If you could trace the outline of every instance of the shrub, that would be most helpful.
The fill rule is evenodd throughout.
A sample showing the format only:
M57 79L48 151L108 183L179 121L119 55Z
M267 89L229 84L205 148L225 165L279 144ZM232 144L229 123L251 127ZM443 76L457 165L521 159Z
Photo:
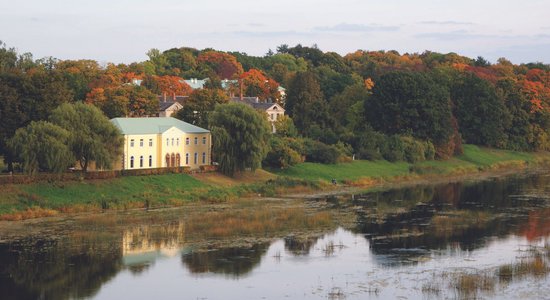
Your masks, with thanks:
M401 136L400 139L403 145L404 157L407 162L412 163L420 162L425 160L425 143L417 140L409 136Z
M291 148L287 139L285 138L280 138L276 136L272 136L270 140L270 150L265 158L262 163L265 167L266 166L274 168L279 168L283 169L301 162L301 156L298 152Z
M314 141L310 139L305 139L304 143L306 155L306 160L310 162L328 163L332 164L336 163L340 155L339 150L334 146L327 145L323 143L318 141Z
M404 146L399 136L395 135L394 135L387 138L387 142L385 145L384 149L381 149L382 154L383 158L391 162L402 161L404 160Z

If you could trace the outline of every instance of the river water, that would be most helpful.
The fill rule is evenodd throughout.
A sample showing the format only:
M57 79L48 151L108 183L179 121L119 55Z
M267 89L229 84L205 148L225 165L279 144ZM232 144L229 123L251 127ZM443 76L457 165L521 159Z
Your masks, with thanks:
M159 211L137 211L78 216L27 222L13 230L0 229L0 299L414 299L469 298L500 299L550 299L550 278L547 274L550 254L550 175L533 174L466 182L401 188L357 195L346 195L301 199L273 199L195 206ZM503 276L506 265L513 269L514 276ZM535 271L521 271L532 265Z

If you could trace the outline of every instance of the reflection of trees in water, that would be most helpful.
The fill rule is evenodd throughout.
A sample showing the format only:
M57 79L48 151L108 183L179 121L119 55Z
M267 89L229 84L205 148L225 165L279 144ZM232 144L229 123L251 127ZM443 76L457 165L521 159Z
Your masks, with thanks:
M395 254L400 257L423 255L429 249L473 250L485 246L487 236L506 236L525 223L525 211L544 205L547 197L549 177L537 176L522 178L493 179L476 183L456 183L427 187L408 188L364 195L363 198L365 205L358 215L358 225L356 231L366 234L374 254ZM531 215L534 223L542 218ZM547 227L537 225L529 228ZM526 193L540 196L522 195ZM535 231L523 230L531 233ZM405 249L411 249L408 253Z
M226 248L213 250L202 252L195 252L188 254L182 256L182 263L188 268L191 273L207 273L207 272L231 275L240 276L244 275L252 271L254 267L260 263L262 255L265 254L270 244L258 244L250 247L234 248Z
M87 244L75 245L63 240L51 240L47 241L30 241L20 244L0 245L0 290L2 299L63 299L89 297L94 295L104 283L108 281L118 273L121 267L121 250L115 246L121 243L111 243L104 241L92 241Z
M299 237L291 235L284 238L284 246L286 250L296 256L303 255L308 255L312 247L316 244L320 237L318 236L313 236Z

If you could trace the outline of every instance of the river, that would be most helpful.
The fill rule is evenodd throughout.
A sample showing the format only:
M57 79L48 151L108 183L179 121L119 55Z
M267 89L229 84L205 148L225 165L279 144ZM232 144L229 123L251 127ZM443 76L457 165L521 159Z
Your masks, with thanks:
M0 299L414 299L467 298L502 299L550 299L550 176L543 174L524 174L478 181L416 186L359 194L300 199L252 199L221 203L195 204L175 209L118 212L90 215L79 215L3 224L0 230Z

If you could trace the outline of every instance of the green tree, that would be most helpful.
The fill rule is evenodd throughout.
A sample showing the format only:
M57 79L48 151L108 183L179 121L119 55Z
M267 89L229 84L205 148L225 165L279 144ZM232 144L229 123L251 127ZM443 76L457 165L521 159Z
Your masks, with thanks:
M437 85L427 74L397 71L383 75L375 85L372 97L365 102L365 117L375 130L391 135L398 134L410 134L414 137L424 140L432 140L436 146L448 143L453 134L451 109L448 91L445 86Z
M324 130L331 127L333 123L333 119L329 113L327 100L325 100L319 84L314 74L310 72L300 72L291 80L285 104L285 108L294 121L296 127L300 132L306 136L312 136L315 130Z
M491 84L475 75L470 73L460 77L451 88L451 97L454 105L453 110L458 122L459 131L466 142L479 145L483 145L495 147L505 147L507 138L505 134L504 129L509 127L510 119L503 101L497 97L495 89Z
M224 92L218 89L203 89L194 91L185 102L182 109L177 112L175 116L176 118L203 128L208 128L208 116L215 108L217 104L227 103L228 99Z
M76 160L78 160L83 171L86 172L90 162L94 161L97 168L106 169L111 168L116 159L122 154L123 137L117 127L113 125L99 109L92 105L85 104L80 102L73 104L64 104L53 111L50 117L51 122L65 129L70 132L69 140L68 144Z
M66 130L54 124L44 121L32 121L28 126L18 129L15 134L8 143L13 152L22 163L24 171L32 175L41 170L59 173L63 172L70 166L74 164L75 160L68 146L70 133Z
M248 105L237 103L228 103L230 104L218 105L209 117L210 128L213 138L213 153L220 165L220 171L225 174L231 176L248 168L254 170L261 167L261 163L269 150L270 126L264 115L262 115Z

